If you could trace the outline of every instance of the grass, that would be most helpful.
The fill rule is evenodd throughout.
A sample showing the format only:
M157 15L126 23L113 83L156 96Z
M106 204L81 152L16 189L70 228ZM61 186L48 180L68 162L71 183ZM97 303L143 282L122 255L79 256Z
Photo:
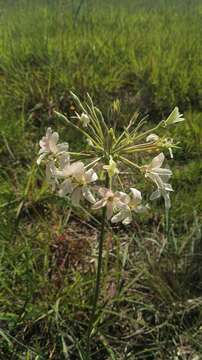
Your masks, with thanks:
M73 103L68 90L74 90L83 98L88 90L110 121L110 114L106 110L113 100L120 99L121 109L119 124L120 129L133 111L138 111L142 116L149 113L153 122L167 115L178 104L181 112L185 112L186 123L171 131L179 140L181 148L175 153L171 166L174 172L173 183L175 190L172 200L173 205L170 216L170 238L165 237L165 221L161 203L146 218L141 218L126 231L121 227L114 228L105 241L103 284L99 311L92 343L92 359L122 360L127 359L195 359L200 359L202 353L201 340L202 279L201 258L201 180L202 168L200 162L202 150L201 109L201 85L202 73L200 59L202 49L201 40L201 25L202 9L200 1L156 1L153 5L150 0L138 1L84 1L78 13L79 1L33 1L1 1L0 30L0 145L0 210L1 214L0 233L1 244L0 265L0 359L10 360L85 359L85 336L90 312L89 305L94 279L96 247L97 224L81 211L69 213L69 205L52 195L43 179L43 172L35 164L39 139L48 125L58 129L61 135L77 150L83 141L52 116L53 107L70 115Z

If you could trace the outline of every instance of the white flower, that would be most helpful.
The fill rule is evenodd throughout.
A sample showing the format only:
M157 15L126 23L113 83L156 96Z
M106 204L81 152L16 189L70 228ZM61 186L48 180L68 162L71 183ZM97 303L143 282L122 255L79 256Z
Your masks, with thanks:
M102 199L97 201L92 207L92 209L96 210L106 206L107 210L107 219L109 220L113 215L114 209L117 208L119 209L121 206L125 206L125 204L127 201L128 195L123 192L118 192L118 191L114 193L112 190L105 188L100 188L98 191L102 197Z
M79 115L79 119L81 123L83 126L83 127L87 127L90 122L90 120L87 114L83 113L82 113L80 117Z
M180 108L176 107L174 109L165 121L165 126L171 125L175 123L181 122L185 120L183 117L183 116L184 115L179 113L179 109Z
M169 193L170 191L174 191L171 185L167 183L164 183L164 186L160 188L159 188L151 194L150 199L150 200L154 200L162 196L164 198L165 204L165 208L168 209L171 207L171 203Z
M147 136L146 141L149 142L154 142L158 140L159 138L159 136L155 134L151 134Z
M84 164L80 161L77 161L73 163L72 164L68 163L61 169L57 170L57 176L60 178L64 178L73 176L74 177L78 175L79 176L85 172L85 168Z
M107 170L109 177L113 177L114 175L119 173L119 171L116 165L116 163L113 159L112 156L110 156L109 165L105 165L104 164L103 169Z
M111 222L113 223L122 222L124 225L128 225L132 220L132 211L138 212L142 212L146 211L146 208L140 204L142 200L141 192L138 190L134 188L130 188L132 195L132 199L128 194L124 201L124 203L118 206L120 210L117 214L112 217Z
M165 168L161 168L162 165L165 158L164 154L162 153L161 153L153 159L150 164L142 167L142 168L145 172L145 177L146 177L152 180L157 186L157 190L152 193L150 199L151 200L161 197L159 196L163 196L165 201L165 207L168 209L171 205L170 201L169 194L168 192L173 191L172 186L166 182L168 181L168 180L172 174L171 170Z
M86 171L83 163L79 161L67 166L61 171L57 171L57 175L61 177L67 177L60 186L59 195L64 196L67 194L71 194L71 198L73 206L78 206L82 198L83 197L91 203L95 203L95 199L91 191L87 185L96 181L98 177L94 170L90 169Z
M66 143L57 144L59 139L59 134L56 132L52 132L52 128L48 128L46 132L46 135L40 140L39 144L41 148L39 151L39 156L37 160L37 164L39 165L42 159L44 159L45 156L51 153L56 154L66 151L68 151L68 144Z

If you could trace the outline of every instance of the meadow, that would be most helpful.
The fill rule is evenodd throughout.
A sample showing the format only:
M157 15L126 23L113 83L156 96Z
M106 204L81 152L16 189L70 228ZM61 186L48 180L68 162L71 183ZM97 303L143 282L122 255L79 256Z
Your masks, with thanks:
M83 100L89 92L95 104L99 106L109 124L113 116L117 116L117 127L121 132L133 112L138 113L140 118L148 115L148 126L164 118L178 105L186 121L170 130L170 136L175 136L179 144L170 163L173 172L172 183L175 190L172 196L172 206L169 217L169 230L165 224L165 215L161 201L157 202L148 214L139 218L127 228L120 226L112 228L105 240L102 287L96 323L92 337L91 359L96 360L152 359L159 360L200 360L202 356L202 246L201 230L202 210L202 41L202 3L198 0L155 0L108 0L77 0L1 0L0 25L0 246L0 360L38 360L87 359L85 348L85 338L90 310L89 304L95 277L96 236L99 225L80 209L70 210L70 204L52 193L44 178L44 172L36 163L40 140L49 126L58 131L63 139L76 151L85 145L84 140L53 115L55 109L71 117L76 106L69 91L73 91ZM117 115L115 106L118 102L120 109Z

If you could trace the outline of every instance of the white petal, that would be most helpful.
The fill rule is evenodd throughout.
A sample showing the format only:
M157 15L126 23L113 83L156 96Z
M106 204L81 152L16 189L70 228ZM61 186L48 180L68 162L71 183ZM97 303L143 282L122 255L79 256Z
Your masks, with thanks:
M129 216L122 221L123 224L126 225L130 224L132 220L132 214L129 215L131 216Z
M102 187L101 186L98 190L99 194L103 197L115 196L114 195L114 194L110 189Z
M48 129L47 127L46 133L46 137L49 138L50 138L51 134L52 136L52 130L50 126Z
M96 210L101 208L105 206L107 202L107 200L106 199L102 199L98 201L94 204L93 203L92 209Z
M46 135L42 137L42 138L39 142L39 144L41 148L39 153L41 153L45 151L47 152L47 153L51 151L50 148L49 143L52 135L52 131L51 128L48 128L46 132Z
M43 137L39 142L39 144L41 148L39 152L39 153L44 151L46 151L44 150L49 151L49 147L48 142L46 137Z
M132 193L133 199L139 201L137 202L141 202L142 198L141 192L138 190L134 188L130 188L130 189Z
M67 143L61 143L57 145L58 151L59 152L68 152L69 148L69 144Z
M72 203L74 206L78 206L82 197L82 191L81 187L78 187L74 189L72 193L71 199Z
M162 165L165 158L164 154L162 153L161 153L155 157L151 162L150 167L153 169L161 167L161 165Z
M158 189L152 193L150 197L150 200L154 200L160 197L161 195L161 191Z
M125 219L125 214L124 213L120 211L121 212L119 212L111 218L111 222L114 223L120 222L121 221Z
M123 192L118 192L118 191L114 193L115 203L116 201L116 200L120 201L124 204L122 205L127 204L130 202L130 198L128 194L127 196L127 194Z
M38 153L39 155L45 152L46 153L48 154L49 152L47 149L43 148L41 148ZM40 142L41 142L41 141L40 140Z
M72 192L74 188L74 187L70 179L66 179L61 185L59 191L59 196L63 197L64 196L67 194L73 193Z
M48 153L44 151L45 152L41 153L36 162L37 162L37 165L40 165L41 162L45 157Z
M57 151L57 145L56 145L58 141L59 137L59 134L56 132L54 132L51 136L49 140L49 144L50 150L51 152L56 153Z
M168 191L174 191L171 184L167 183L164 183L165 190Z
M60 169L62 170L66 167L70 166L70 157L68 153L64 153L60 155L59 154Z
M170 176L172 175L172 171L170 169L162 168L157 168L153 170L151 170L151 174L152 173L156 174L155 173L161 176L162 175Z
M154 174L152 171L152 173L148 173L144 176L150 178L157 186L159 188L163 188L164 186L164 184L161 178L158 174Z
M84 164L82 162L78 161L78 162L73 163L69 166L65 166L65 167L62 172L62 173L64 177L69 176L77 176L84 173Z
M122 210L112 217L111 220L112 223L116 223L122 221L130 216L130 210L127 210L127 211L123 209Z
M96 173L93 169L89 169L85 174L85 178L87 183L95 182L98 178L97 174Z
M76 162L71 165L72 173L73 175L84 174L85 170L84 168L84 164L80 161L78 161Z
M96 200L95 199L92 193L88 187L87 186L83 186L82 191L83 195L87 201L88 201L93 204L94 204Z

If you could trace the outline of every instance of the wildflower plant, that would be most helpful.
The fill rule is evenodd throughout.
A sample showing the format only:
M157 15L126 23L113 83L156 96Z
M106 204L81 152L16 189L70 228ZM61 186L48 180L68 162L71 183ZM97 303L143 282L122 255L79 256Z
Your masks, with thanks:
M136 125L136 119L132 118L126 128L120 133L116 133L113 127L109 128L102 113L94 104L89 94L85 102L81 102L75 94L71 93L77 107L77 111L72 119L68 119L65 115L55 111L55 115L66 122L70 126L79 132L85 137L87 144L87 150L79 152L71 152L67 143L59 143L59 134L48 128L46 134L39 142L40 148L37 163L45 162L46 168L46 177L48 182L60 197L68 198L74 207L84 203L89 204L93 213L102 209L102 218L99 238L97 270L94 294L88 332L88 351L90 347L90 339L95 319L100 286L103 246L106 222L130 224L136 214L147 210L146 206L142 204L142 195L135 185L127 190L122 180L122 176L128 168L132 169L133 182L138 171L142 175L144 180L152 182L155 188L150 197L151 201L163 196L167 212L171 205L170 194L173 190L169 180L172 174L171 170L162 166L166 156L162 153L168 150L172 158L172 149L178 146L173 140L161 135L166 128L184 120L176 106L166 120L161 120L155 127L142 131L146 119L140 120ZM151 161L144 163L146 153L152 157ZM142 163L137 163L136 159L142 159Z

